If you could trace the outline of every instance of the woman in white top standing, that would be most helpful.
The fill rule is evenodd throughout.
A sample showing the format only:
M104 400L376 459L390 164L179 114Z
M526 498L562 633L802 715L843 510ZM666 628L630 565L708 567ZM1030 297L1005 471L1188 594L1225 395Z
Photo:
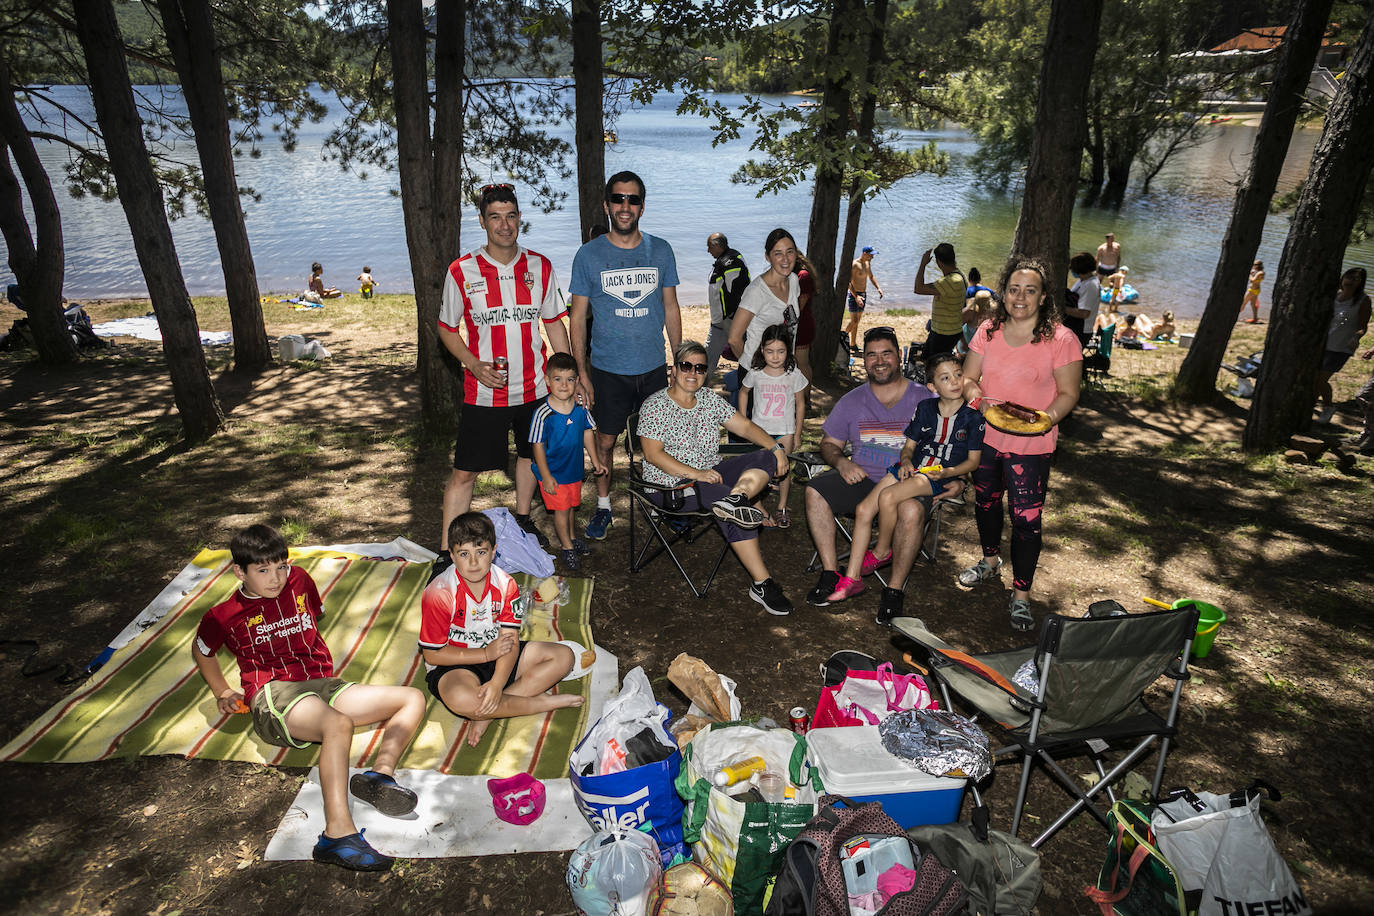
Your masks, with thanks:
M1371 315L1371 299L1365 292L1367 273L1364 268L1351 268L1342 275L1317 381L1317 390L1322 409L1316 422L1329 423L1334 415L1333 392L1330 380L1354 353L1367 330Z
M793 270L797 254L796 244L791 234L779 227L768 234L765 247L769 268L754 278L742 296L730 329L729 341L732 351L738 356L742 379L748 371L765 329L771 325L780 324L786 325L789 343L795 340L799 312L798 301L800 290L799 280Z

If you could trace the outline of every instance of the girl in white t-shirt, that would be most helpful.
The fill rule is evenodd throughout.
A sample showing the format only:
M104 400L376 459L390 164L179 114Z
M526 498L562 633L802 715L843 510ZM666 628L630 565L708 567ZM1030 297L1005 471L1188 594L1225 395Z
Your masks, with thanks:
M806 413L805 392L809 382L797 367L792 348L792 341L784 324L773 324L764 330L740 392L740 411L777 440L789 454L796 448ZM784 476L779 485L778 509L772 521L777 527L786 528L791 524L787 502L790 491L790 474Z

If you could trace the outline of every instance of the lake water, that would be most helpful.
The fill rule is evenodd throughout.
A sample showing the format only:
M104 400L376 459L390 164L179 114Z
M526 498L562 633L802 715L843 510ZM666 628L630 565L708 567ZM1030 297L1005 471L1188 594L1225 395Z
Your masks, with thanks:
M375 172L365 181L321 157L329 124L303 126L296 151L289 154L267 138L260 158L238 160L239 184L254 187L263 198L243 202L261 290L292 294L304 287L312 260L322 261L327 282L349 291L364 263L370 265L384 292L412 291L401 210L394 174ZM731 184L727 178L748 155L748 137L713 149L705 121L676 115L677 96L664 95L649 106L624 112L617 125L619 143L607 146L607 173L630 168L645 178L649 194L642 229L670 240L677 255L683 304L704 304L710 264L704 241L712 231L724 231L754 271L764 266L763 239L774 226L786 226L804 246L810 207L810 184L780 195L756 198L752 186ZM1231 209L1235 187L1248 159L1256 128L1222 123L1210 128L1206 143L1179 155L1155 181L1150 196L1132 195L1118 212L1079 206L1073 218L1072 247L1092 251L1111 230L1123 245L1132 280L1150 310L1175 309L1180 316L1200 315ZM995 274L1010 245L1020 202L1013 193L984 189L973 181L967 161L977 144L967 132L953 127L934 131L898 130L903 144L918 145L932 139L951 156L951 169L945 177L914 176L865 206L858 244L877 248L874 270L888 295L881 305L927 307L930 300L910 293L921 252L943 240L955 244L961 266ZM65 295L73 299L147 295L122 209L116 202L72 198L58 189L67 255ZM223 294L224 284L210 222L195 213L172 224L187 287L193 295ZM570 209L551 214L525 213L531 228L522 241L551 258L565 284L580 236L576 212ZM1259 253L1270 273L1261 301L1265 308L1288 226L1288 215L1270 216ZM1295 133L1281 183L1284 191L1304 177L1318 130ZM67 150L44 142L38 148L56 185L62 182ZM91 117L89 98L81 86L54 89L70 108ZM470 208L461 214L465 249L485 240ZM1346 263L1374 266L1374 244L1349 249ZM14 282L6 264L0 264L0 283ZM740 103L742 96L721 95L726 104Z

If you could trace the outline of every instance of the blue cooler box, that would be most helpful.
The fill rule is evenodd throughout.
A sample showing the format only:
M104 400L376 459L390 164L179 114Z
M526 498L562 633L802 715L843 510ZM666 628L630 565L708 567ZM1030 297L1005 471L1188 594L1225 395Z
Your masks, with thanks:
M887 751L882 745L877 726L812 729L807 733L808 755L821 776L826 792L845 796L857 802L880 801L886 813L904 829L922 825L954 823L959 817L966 779L931 776L907 764Z

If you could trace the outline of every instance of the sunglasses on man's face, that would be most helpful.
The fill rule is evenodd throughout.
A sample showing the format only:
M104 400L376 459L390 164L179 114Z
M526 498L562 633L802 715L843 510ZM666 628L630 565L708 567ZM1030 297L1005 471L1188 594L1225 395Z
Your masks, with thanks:
M633 206L638 206L642 204L643 200L642 196L637 194L613 193L609 195L609 201L614 204L622 204L627 202Z
M677 366L681 372L705 375L707 371L707 367L706 363L698 363L686 361L678 361Z

